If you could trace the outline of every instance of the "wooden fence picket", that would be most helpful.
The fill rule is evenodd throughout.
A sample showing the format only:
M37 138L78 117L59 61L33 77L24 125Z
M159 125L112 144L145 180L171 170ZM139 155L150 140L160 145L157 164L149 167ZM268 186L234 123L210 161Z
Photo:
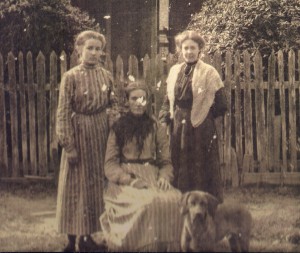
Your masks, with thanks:
M37 110L38 140L38 168L39 176L46 176L48 167L47 158L47 144L46 121L47 116L46 101L46 94L45 87L46 83L45 76L45 59L44 55L40 52L37 57L36 61L37 69L37 106L38 110Z
M224 159L224 135L223 130L224 132L223 125L224 127L224 122L223 118L218 118L216 121L216 127L217 135L219 154L220 159L221 173L223 174L225 162ZM221 77L222 75L222 65L221 67L222 62L221 55L220 51L217 51L214 55L213 60L213 64L218 72ZM224 177L222 174L222 178Z
M137 79L138 81L139 77L138 60L136 56L132 55L129 56L128 65L128 76L133 76L136 81Z
M278 53L278 78L280 90L280 101L281 121L281 144L282 162L281 171L283 172L287 172L287 147L286 118L286 106L285 91L286 89L284 83L284 70L283 53L281 49Z
M22 155L22 171L24 175L28 175L28 163L29 159L27 155L28 154L27 149L27 135L28 137L27 130L27 121L26 110L27 106L26 99L26 89L24 79L24 63L23 54L21 51L18 56L19 68L18 66L19 72L19 76L18 74L19 80L19 95L20 107L19 107L21 111L20 113L21 119L21 127L20 125L21 135Z
M30 161L29 168L32 175L37 175L37 149L36 142L37 144L36 127L36 92L34 82L34 77L33 62L32 53L28 52L26 57L27 65L27 77L28 99L28 112L29 118L28 116L29 124L29 133L30 139L29 143L30 147Z
M17 107L18 109L17 103L16 70L15 61L15 57L11 51L8 55L8 63L9 83L10 105L10 118L11 140L11 156L12 176L17 178L20 174L19 168L20 164L20 161L18 145L18 116Z
M243 164L243 170L246 172L253 172L253 133L252 110L252 106L251 85L252 87L250 72L250 56L247 50L243 53L244 63L244 123L245 145L245 152Z
M49 164L51 171L57 172L58 160L58 145L57 141L55 128L56 122L56 113L58 101L58 83L57 62L57 56L55 52L53 51L50 55L50 90L49 99L50 97L49 106L50 117L49 119L50 123L49 124L49 146L50 159ZM57 176L57 174L54 175Z
M268 154L267 152L268 161L267 166L270 171L275 171L274 164L274 143L275 145L274 138L275 129L274 127L275 117L274 112L275 114L275 91L274 87L275 79L275 55L273 51L272 53L269 57L268 62L268 86L267 107L267 146Z
M225 141L224 149L225 147L224 154L224 161L225 163L223 175L224 175L223 181L227 184L231 183L231 163L232 165L231 156L231 150L232 150L231 146L232 134L231 136L232 126L232 119L231 121L232 113L232 108L231 104L232 94L232 90L231 86L232 80L232 53L233 52L230 51L226 52L225 61L225 83L224 81L227 97L228 108L229 112L225 114L224 121L224 143Z
M1 53L0 55L0 130L1 128L0 135L0 171L0 176L2 177L6 177L9 175L8 164L7 142L6 119L6 115L5 96L4 75L4 72L3 57Z
M289 136L290 150L290 163L291 171L294 171L293 172L297 170L297 133L296 128L297 130L296 121L296 104L295 83L295 54L293 50L290 50L288 54L288 69L289 91L289 128L290 132Z
M254 64L255 87L255 103L256 125L256 131L257 153L257 160L259 171L264 172L267 168L266 145L266 140L265 117L264 95L263 82L263 75L262 58L259 51L255 53Z
M243 109L241 101L241 90L240 73L241 69L240 68L240 53L236 52L234 56L234 79L235 85L234 89L235 93L235 116L235 146L237 158L238 169L239 171L242 167L243 158L242 135L242 111ZM232 184L236 186L237 184L238 186L238 178L233 177L239 174L235 171L232 172L233 180ZM232 165L232 169L234 168Z

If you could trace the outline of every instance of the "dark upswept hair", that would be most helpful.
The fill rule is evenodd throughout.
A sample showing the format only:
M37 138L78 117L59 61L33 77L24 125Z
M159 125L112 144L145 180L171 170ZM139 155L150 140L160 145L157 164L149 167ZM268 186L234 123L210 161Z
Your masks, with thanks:
M129 99L129 96L132 91L139 89L144 90L146 93L146 97L149 98L150 96L150 92L148 88L145 84L142 83L142 81L136 81L129 83L127 87L125 88L125 92L127 100Z
M199 48L199 49L203 49L206 43L204 39L200 34L199 32L192 30L187 30L175 36L175 42L177 50L179 53L181 50L182 44L185 40L190 39L194 41L198 44Z

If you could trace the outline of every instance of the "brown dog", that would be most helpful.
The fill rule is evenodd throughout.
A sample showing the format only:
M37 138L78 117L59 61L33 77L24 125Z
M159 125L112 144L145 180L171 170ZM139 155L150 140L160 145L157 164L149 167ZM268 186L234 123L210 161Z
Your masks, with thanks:
M215 197L208 193L200 191L192 191L184 194L182 198L182 204L181 211L184 216L184 223L181 238L181 248L183 252L191 251L198 252L216 251L218 243L225 238L227 238L232 252L249 252L249 241L251 229L252 218L250 212L243 207L237 205L219 204L219 201Z

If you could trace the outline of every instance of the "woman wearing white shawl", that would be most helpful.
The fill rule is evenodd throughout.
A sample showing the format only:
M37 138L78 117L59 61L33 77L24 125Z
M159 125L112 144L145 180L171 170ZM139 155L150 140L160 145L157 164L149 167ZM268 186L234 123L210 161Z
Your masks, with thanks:
M167 81L167 94L163 105L160 112L160 121L164 124L171 124L171 154L175 177L174 186L184 192L192 190L200 190L208 192L214 195L222 202L223 196L217 138L217 134L214 120L216 117L223 116L227 110L225 92L223 83L216 69L200 60L199 56L205 44L204 40L198 32L194 31L186 31L176 36L175 40L177 48L182 54L184 62L173 66L170 71Z

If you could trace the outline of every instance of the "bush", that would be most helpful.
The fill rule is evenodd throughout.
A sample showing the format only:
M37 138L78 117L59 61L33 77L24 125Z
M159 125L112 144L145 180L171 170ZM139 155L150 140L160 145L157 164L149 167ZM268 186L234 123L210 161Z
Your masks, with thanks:
M79 32L86 29L100 30L99 24L89 17L87 13L82 11L78 8L72 6L69 0L49 0L45 1L41 0L5 0L0 2L0 19L1 25L0 30L1 38L0 36L1 53L7 54L10 50L15 53L19 51L28 52L26 51L31 50L33 54L37 54L41 50L45 55L54 50L59 54L63 49L69 54L73 49L74 36Z
M290 49L299 49L300 45L300 4L299 0L260 0L254 1L246 0L229 0L225 1L211 0L207 0L204 4L200 12L194 16L187 29L194 29L200 31L206 39L209 53L219 50L223 51L229 48L236 50L243 50L247 49L250 51L260 50L263 56L269 55L272 50L277 51L281 49L286 51Z

